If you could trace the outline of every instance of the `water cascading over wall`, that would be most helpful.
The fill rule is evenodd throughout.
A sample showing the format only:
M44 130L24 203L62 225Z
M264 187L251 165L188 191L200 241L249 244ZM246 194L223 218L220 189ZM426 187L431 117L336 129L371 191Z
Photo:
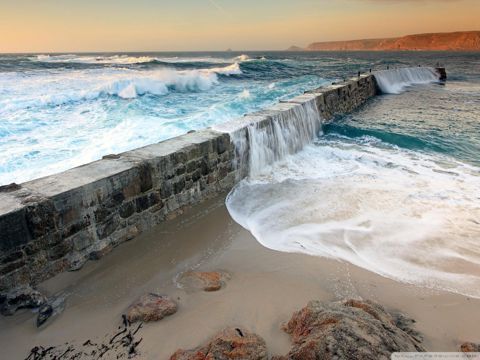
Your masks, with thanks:
M235 167L239 170L238 175L239 179L248 176L255 176L267 167L275 162L283 159L287 156L299 152L306 145L312 142L321 132L321 117L317 106L316 99L313 98L301 104L291 103L280 103L276 107L247 116L243 119L242 124L232 123L217 127L217 130L228 132L236 149L235 160Z
M426 84L439 81L439 70L431 67L412 67L410 68L403 68L378 71L374 72L375 79L381 92L385 94L397 94L403 91L406 87L417 84Z

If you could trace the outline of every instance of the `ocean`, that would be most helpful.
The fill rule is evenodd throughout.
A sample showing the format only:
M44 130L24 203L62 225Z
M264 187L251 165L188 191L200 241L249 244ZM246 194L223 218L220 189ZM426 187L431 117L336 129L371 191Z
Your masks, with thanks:
M0 184L18 183L54 173L117 153L164 140L197 129L212 127L323 85L372 70L379 73L387 68L411 67L411 74L383 75L381 86L384 93L354 112L327 122L320 119L322 126L314 141L275 162L261 165L234 188L227 198L227 207L234 220L250 231L261 244L273 250L302 253L345 261L392 279L434 289L441 289L480 298L480 53L373 52L327 53L257 52L227 53L60 54L0 55ZM449 79L445 84L428 77L428 68L437 64L446 67Z

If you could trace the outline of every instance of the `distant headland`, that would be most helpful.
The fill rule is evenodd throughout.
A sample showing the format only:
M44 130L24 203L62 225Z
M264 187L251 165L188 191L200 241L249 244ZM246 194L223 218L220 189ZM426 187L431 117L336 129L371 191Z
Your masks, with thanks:
M462 32L440 33L433 33L409 35L396 38L367 39L344 41L316 42L311 44L304 48L293 46L288 49L290 51L393 51L397 50L414 51L480 51L480 31L466 31Z

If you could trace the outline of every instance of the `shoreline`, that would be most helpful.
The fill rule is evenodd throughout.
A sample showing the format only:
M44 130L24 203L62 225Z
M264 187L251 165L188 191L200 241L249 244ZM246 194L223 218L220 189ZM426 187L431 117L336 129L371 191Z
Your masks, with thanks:
M52 319L39 329L35 328L35 314L28 310L21 310L14 317L0 317L0 345L6 358L27 357L29 350L37 345L50 346L73 340L80 343L93 338L102 338L120 325L122 315L130 303L146 291L169 295L179 303L178 313L155 323L144 324L140 336L144 339L139 347L140 358L168 359L178 348L193 349L227 326L241 326L265 338L270 355L286 354L290 346L290 339L281 329L282 323L289 320L293 312L303 307L311 300L331 301L349 298L361 298L376 301L390 310L397 310L416 320L415 329L425 336L424 346L430 351L457 351L464 341L479 341L473 337L480 331L477 312L480 300L451 293L427 289L396 282L343 262L306 255L276 252L262 247L251 235L232 220L224 204L224 195L195 206L177 218L163 223L121 246L98 262L90 262L77 272L61 274L39 285L39 289L49 295L67 293L66 310ZM224 289L212 293L198 292L178 288L174 281L179 273L192 269L204 271L224 270L232 274Z

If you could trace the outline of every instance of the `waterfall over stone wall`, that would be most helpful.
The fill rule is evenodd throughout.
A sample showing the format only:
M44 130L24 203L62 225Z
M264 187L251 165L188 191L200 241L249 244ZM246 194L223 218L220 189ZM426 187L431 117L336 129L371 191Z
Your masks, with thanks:
M374 74L376 80L379 88L384 94L397 94L403 91L407 87L416 84L425 84L439 81L440 75L435 68L427 67L413 67L411 68L404 68L387 70L377 71Z
M280 104L280 106L287 109L282 111L270 113L266 112L266 120L253 122L244 128L232 133L232 140L235 145L236 149L237 164L241 167L247 167L245 173L248 175L253 176L262 171L265 167L285 158L287 156L299 152L306 145L312 142L318 135L321 130L321 118L315 100L311 100L302 104Z

